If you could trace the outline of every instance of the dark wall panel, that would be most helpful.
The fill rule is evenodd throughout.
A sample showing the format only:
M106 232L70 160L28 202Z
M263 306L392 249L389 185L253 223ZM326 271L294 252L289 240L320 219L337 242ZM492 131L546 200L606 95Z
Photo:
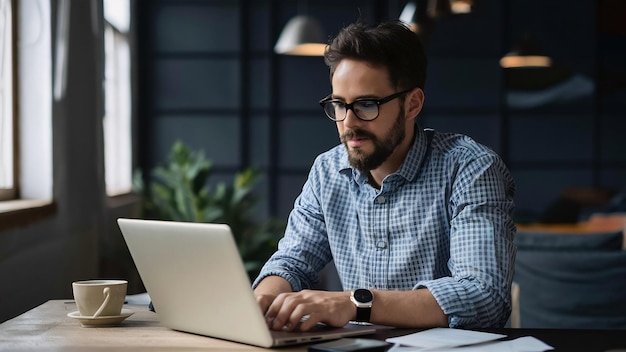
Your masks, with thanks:
M616 114L604 115L604 119L602 121L602 130L600 144L602 160L609 162L626 162L626 107L621 115ZM626 106L626 96L624 101Z
M210 2L200 3L165 3L160 6L156 6L154 33L154 50L160 53L171 52L184 52L188 53L209 52L237 52L240 48L239 38L240 32L239 7L236 2L228 2L222 1L218 6Z
M308 170L311 166L316 156L340 143L337 130L336 124L327 118L322 113L318 116L285 118L281 119L279 132L280 140L280 145L286 146L280 150L280 168L293 169Z
M318 103L319 100L323 98L331 92L329 80L329 72L328 68L321 57L301 57L286 56L278 58L280 70L279 74L280 78L279 84L280 88L279 94L280 108L292 110L319 110L321 118L323 113Z
M156 62L155 77L156 84L155 89L154 103L153 107L157 109L218 109L229 108L234 109L239 107L240 73L238 63L228 59L184 59L160 59Z
M592 178L591 170L577 168L539 169L534 169L528 168L521 171L513 171L513 175L516 181L517 186L516 203L517 209L522 212L526 211L530 211L536 214L540 213L546 209L549 205L559 198L561 191L565 188L591 184Z
M168 156L172 144L178 140L185 142L190 148L203 151L206 157L211 160L215 167L237 168L241 161L237 158L240 154L241 143L239 136L240 120L235 116L216 117L210 116L182 115L161 116L154 121L155 140L160 142L154 146L157 156Z
M438 131L444 132L465 134L472 137L476 141L489 147L499 153L500 141L500 126L499 115L494 114L480 113L471 115L460 112L456 114L442 114L428 113L423 117L419 117L418 121L423 128L432 128Z
M446 109L461 108L470 113L475 109L491 109L495 112L500 107L502 81L500 74L501 70L497 65L496 60L483 59L443 58L434 57L430 59L425 90L426 99L425 104L429 109Z
M271 82L269 62L268 58L260 58L258 59L251 59L249 63L249 86L250 106L254 109L269 109L271 96L270 91L270 82Z
M429 61L425 107L419 119L423 127L432 127L440 131L465 133L502 154L514 174L518 187L517 210L538 212L554 201L566 186L593 186L626 189L626 96L626 34L598 30L603 21L596 20L597 1L543 0L479 0L473 14L438 19L425 41ZM339 143L335 125L325 117L317 102L331 92L327 69L321 57L295 57L276 55L272 50L281 29L292 16L304 13L317 17L328 36L334 36L343 26L360 18L370 23L397 18L406 0L325 0L302 2L287 0L164 0L156 1L140 0L138 12L142 15L141 63L145 70L141 78L142 112L140 133L145 144L139 148L150 152L139 156L147 168L165 159L173 140L181 139L195 148L203 149L223 179L228 179L238 170L251 165L262 170L264 177L262 191L265 195L258 213L286 216L300 190L315 156ZM570 73L569 79L547 89L520 90L519 81L506 74L497 62L525 32L533 35L558 68ZM554 71L526 72L520 77L549 77Z
M273 157L270 153L270 147L271 143L270 136L270 118L264 114L262 115L253 115L250 124L251 131L250 136L250 144L251 166L265 169L270 166L270 159Z
M592 131L592 120L591 116L544 114L528 114L515 116L511 124L510 138L512 162L532 162L536 161L547 162L591 161L592 157L592 135L588 132Z

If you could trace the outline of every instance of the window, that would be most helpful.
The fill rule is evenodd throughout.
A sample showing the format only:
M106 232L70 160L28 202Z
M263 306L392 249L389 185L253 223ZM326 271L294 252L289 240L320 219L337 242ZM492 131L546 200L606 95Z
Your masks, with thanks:
M0 0L0 200L19 199L30 199L51 200L52 194L51 109L51 95L50 18L51 10L48 1L28 1ZM18 31L20 35L19 51L16 41Z
M15 198L15 149L14 134L15 124L13 96L14 82L13 57L13 19L12 4L10 0L0 0L0 200L5 200Z
M105 149L105 178L107 195L112 196L130 192L132 180L132 126L131 83L131 56L129 40L130 18L130 2L125 0L104 0L105 31L104 35L105 57L105 110L103 122Z

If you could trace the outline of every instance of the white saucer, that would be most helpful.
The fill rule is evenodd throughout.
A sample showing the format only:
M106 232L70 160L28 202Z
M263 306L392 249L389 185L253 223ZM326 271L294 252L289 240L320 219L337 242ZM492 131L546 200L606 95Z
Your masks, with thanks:
M81 316L79 311L75 311L67 314L68 317L79 320L79 321L83 327L113 326L118 325L124 320L133 314L134 314L134 311L127 309L122 309L120 315L114 316L101 316L94 318L90 316Z

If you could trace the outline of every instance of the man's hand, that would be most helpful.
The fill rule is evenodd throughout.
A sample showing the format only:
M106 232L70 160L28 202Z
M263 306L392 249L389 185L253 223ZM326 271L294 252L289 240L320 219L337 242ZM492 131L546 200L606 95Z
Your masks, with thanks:
M255 294L256 299L263 313L265 314L272 303L275 299L277 295L265 294Z
M305 290L298 292L282 293L276 296L271 303L265 314L268 325L270 329L292 331L297 328L300 330L305 331L310 329L320 322L331 326L342 327L355 317L356 311L355 305L350 300L350 292L333 292L313 290ZM271 297L257 295L257 300L262 307L266 301L271 299Z
M285 292L292 292L292 289L288 281L280 277L276 276L268 276L261 281L254 291L255 297L264 315L272 303L279 294Z

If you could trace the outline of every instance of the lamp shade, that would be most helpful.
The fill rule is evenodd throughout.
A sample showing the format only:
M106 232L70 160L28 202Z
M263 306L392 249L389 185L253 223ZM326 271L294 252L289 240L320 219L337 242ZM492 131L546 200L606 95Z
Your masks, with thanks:
M473 10L474 4L474 0L450 0L451 13L456 14L464 14L471 13Z
M552 65L552 61L550 57L544 55L538 43L533 38L526 34L521 40L519 40L511 51L501 58L500 63L501 67L506 68L540 67L549 67Z
M313 56L323 56L327 44L320 24L313 17L302 15L298 15L291 19L285 26L273 50L279 54Z

